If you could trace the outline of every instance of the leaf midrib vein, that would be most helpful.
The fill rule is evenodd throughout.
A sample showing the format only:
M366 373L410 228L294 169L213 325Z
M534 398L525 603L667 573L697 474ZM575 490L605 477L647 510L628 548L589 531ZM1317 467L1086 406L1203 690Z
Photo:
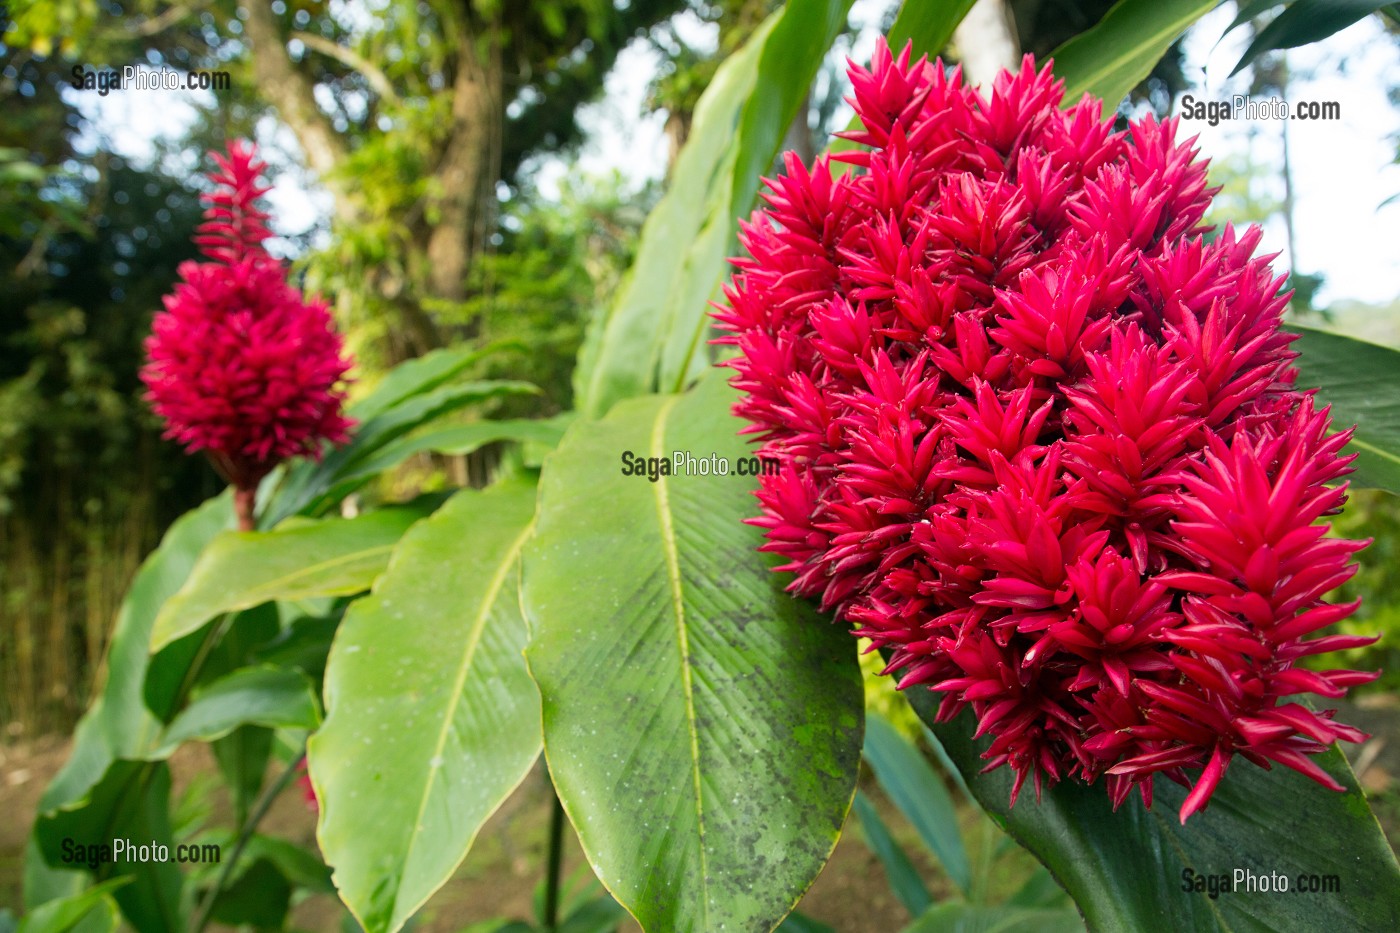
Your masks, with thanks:
M673 614L676 625L687 728L689 735L699 850L702 910L702 929L710 929L708 913L708 867L697 727L689 648L675 531L671 518L667 477L662 476L654 486L661 534L661 542L666 561L671 593ZM663 438L667 418L680 396L672 394L662 405L655 420L651 440L652 456L663 456Z
M471 632L452 690L430 763L429 776L419 803L418 811L412 823L413 831L404 854L404 865L408 863L419 835L419 828L438 775L444 768L431 766L432 761L441 757L457 709L461 704L463 691L485 628L486 620L510 570L514 566L520 552L534 528L532 519L511 543L486 589L478 611L473 621ZM401 884L396 890L390 908L391 919L398 904L399 893L402 889Z

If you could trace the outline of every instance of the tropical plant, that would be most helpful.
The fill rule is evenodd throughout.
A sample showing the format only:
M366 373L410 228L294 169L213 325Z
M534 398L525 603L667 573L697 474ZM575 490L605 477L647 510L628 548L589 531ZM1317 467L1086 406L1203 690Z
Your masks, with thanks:
M551 837L571 825L607 896L589 894L573 913L563 912L558 858L546 865L539 925L557 930L595 909L605 930L626 910L647 930L759 929L807 922L788 915L826 862L853 804L862 752L964 896L938 905L910 877L863 802L854 806L922 929L1028 922L1079 925L1043 878L1054 878L1091 929L1391 928L1400 923L1400 871L1336 746L1310 759L1340 794L1289 771L1240 763L1209 781L1211 806L1182 827L1164 813L1183 810L1186 791L1140 767L1154 807L1066 779L1010 805L1019 770L984 767L994 735L978 735L973 709L939 717L932 691L904 691L971 800L1046 867L1035 888L1002 904L986 898L951 821L946 789L880 719L865 723L856 643L809 602L787 593L753 523L755 480L719 465L750 461L734 390L713 368L711 301L721 300L737 233L850 3L843 0L791 0L719 67L699 103L669 189L647 219L631 272L585 338L574 380L574 411L556 419L434 423L465 403L528 389L527 385L460 380L478 350L441 350L397 367L345 414L359 425L344 445L272 470L257 487L253 531L235 531L232 496L220 495L178 521L138 575L117 625L105 691L79 726L72 758L43 797L27 863L26 898L34 911L110 897L138 930L200 929L211 916L275 927L281 917L250 918L258 890L325 889L326 874L360 926L373 933L403 929L466 856L480 830L543 752L557 800ZM239 814L218 873L187 875L161 862L64 865L63 840L129 837L172 846L167 756L186 740L212 741ZM1355 424L1356 483L1400 490L1400 423L1393 408L1368 403L1400 370L1396 352L1313 331L1302 331L1299 385L1320 387L1336 424ZM1056 73L1070 88L1117 101L1210 3L1123 2L1057 55ZM518 445L490 484L386 504L346 499L415 451L462 452L496 439ZM1243 862L1251 869L1334 873L1344 894L1236 894L1220 901L1179 888L1182 872L1225 872ZM258 829L269 802L294 781L304 753L319 807L318 857L294 856ZM906 4L890 32L891 47L937 52L970 4ZM913 109L893 78L874 92L888 122ZM1127 212L1115 222L1155 237L1156 227ZM1300 714L1297 727L1329 742L1333 734ZM1001 128L1014 138L1021 110L1003 108ZM1081 109L1085 138L1108 138ZM788 190L778 181L767 195L778 206ZM265 784L270 759L281 774Z

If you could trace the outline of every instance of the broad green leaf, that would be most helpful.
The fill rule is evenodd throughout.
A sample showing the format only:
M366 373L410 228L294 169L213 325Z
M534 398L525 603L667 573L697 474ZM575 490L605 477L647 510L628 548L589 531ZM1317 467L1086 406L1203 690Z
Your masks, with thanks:
M98 882L124 878L127 882L112 893L129 925L145 933L184 933L186 920L181 901L182 875L175 862L138 861L112 851L113 861L89 860L93 846L115 847L118 840L138 845L164 845L174 858L175 845L169 819L170 773L165 762L115 761L83 797L49 813L41 812L35 822L34 837L39 856L51 866L85 869Z
M557 790L599 879L648 931L768 930L782 920L814 878L834 846L852 797L857 770L863 704L855 646L840 628L822 623L805 603L790 598L756 551L763 535L741 520L753 513L752 480L736 475L647 477L620 474L623 451L659 458L678 450L732 459L751 454L729 409L736 395L716 373L685 395L628 399L601 421L576 423L547 460L541 482L537 534L526 549L522 598L533 636L526 655L543 697L545 749Z
M1296 361L1299 388L1318 388L1318 404L1331 405L1333 429L1342 430L1356 424L1356 430L1346 452L1358 454L1350 480L1357 487L1381 488L1400 494L1400 351L1308 327L1289 325L1289 330L1300 335L1292 347L1301 354Z
M1028 790L1013 809L1007 807L1012 775L1005 766L983 775L981 754L993 737L973 741L974 719L970 710L948 723L933 722L939 700L930 690L907 690L906 697L940 740L984 808L998 824L1039 859L1069 893L1093 930L1271 931L1400 929L1400 869L1351 771L1336 747L1313 759L1347 789L1337 794L1282 766L1266 771L1240 759L1232 763L1206 809L1182 825L1176 817L1187 791L1162 776L1154 784L1154 806L1149 812L1135 795L1115 813L1102 785L1087 786L1068 780L1045 790L1039 803ZM1212 900L1206 892L1183 891L1183 873L1189 869L1199 875L1281 872L1295 885L1299 874L1337 877L1340 892L1282 894L1233 891Z
M931 852L938 857L950 879L965 895L971 887L971 867L963 843L955 809L941 778L933 770L916 747L905 739L879 714L867 714L864 754L885 793L909 820Z
M313 511L328 501L337 501L379 473L397 466L415 454L426 452L463 456L496 441L537 442L553 447L562 436L566 425L559 419L513 419L496 421L490 420L439 428L403 437L387 444L343 472L328 491L310 505Z
M434 386L402 399L372 416L366 416L354 429L349 443L327 451L320 462L302 461L290 469L260 518L261 527L272 527L288 516L312 511L314 506L323 512L329 503L328 495L334 488L340 497L363 484L373 473L359 472L356 482L348 483L342 481L363 462L387 444L437 419L469 405L505 395L534 393L539 390L528 382L488 380L472 382L451 382Z
M1052 53L1054 74L1066 82L1065 103L1074 105L1085 92L1104 100L1104 120L1112 119L1118 105L1131 90L1146 77L1172 44L1198 19L1217 5L1218 0L1119 0L1094 27L1068 40Z
M419 509L401 507L376 510L352 519L327 519L264 532L225 532L212 542L200 557L184 586L163 604L154 624L150 642L152 652L202 627L218 614L251 608L269 600L290 600L321 595L350 595L367 589L387 564L392 548L410 525L423 516Z
M731 270L727 258L737 250L737 218L748 216L755 204L762 176L770 171L789 127L800 114L805 127L806 112L799 114L823 58L845 24L852 0L789 0L768 37L761 43L756 79L743 105L733 142L734 150L729 185L717 184L711 193L705 225L688 254L678 284L665 308L674 316L663 325L664 344L658 386L661 391L679 391L700 377L710 363L704 341L711 332L709 301L721 298L721 286Z
M1021 933L1032 930L1036 933L1083 933L1086 924L1073 909L1040 909L1003 906L984 906L953 902L937 905L920 917L903 933ZM1168 927L1144 927L1143 929L1172 929ZM1143 883L1159 883L1144 878Z
M72 896L44 904L22 919L15 928L15 933L66 933L79 929L86 931L115 931L119 921L119 912L111 893L131 879L120 878L94 886Z
M165 757L182 743L193 739L208 741L224 737L242 725L256 725L271 728L315 729L320 720L314 686L306 675L298 671L260 665L236 671L216 681L197 693L167 728L151 758Z
M406 534L372 593L351 606L336 635L325 677L326 722L309 743L310 771L322 809L317 835L343 899L369 933L398 930L461 863L481 826L528 772L540 751L539 698L521 655L526 636L518 602L519 555L534 516L534 484L518 479L478 491L460 491L436 513Z
M879 858L892 891L911 916L919 916L931 906L932 898L917 871L904 851L894 839L875 807L865 795L858 791L855 797L853 809L859 819L867 843L874 854Z
M48 814L86 798L118 758L142 758L160 733L163 723L142 701L150 658L148 652L151 629L161 604L184 584L202 550L220 531L234 524L230 497L225 493L187 513L170 526L157 549L143 562L120 608L106 658L106 678L100 695L78 723L68 760L45 790L38 807L39 814ZM49 863L38 855L36 845L28 846L25 870L25 903L31 910L61 893L74 893L82 875ZM165 717L173 711L163 708L155 713Z
M685 302L687 316L693 319L711 294L676 295L677 285L697 244L708 249L708 262L715 262L715 235L703 240L701 234L715 208L729 209L735 154L734 137L746 99L753 89L763 44L783 14L775 13L733 54L723 61L697 104L688 141L678 155L670 187L644 223L634 261L614 303L603 311L598 340L586 342L575 371L575 403L583 417L600 417L617 401L656 390L661 349L682 312L670 308L673 299ZM724 240L721 236L718 251L722 263Z
M1261 55L1273 50L1292 48L1321 40L1392 4L1393 0L1295 0L1258 33L1232 71L1232 76L1245 68Z
M381 378L371 392L348 407L347 414L362 423L374 418L414 397L430 391L451 381L484 356L488 350L471 346L457 346L435 350L397 365Z

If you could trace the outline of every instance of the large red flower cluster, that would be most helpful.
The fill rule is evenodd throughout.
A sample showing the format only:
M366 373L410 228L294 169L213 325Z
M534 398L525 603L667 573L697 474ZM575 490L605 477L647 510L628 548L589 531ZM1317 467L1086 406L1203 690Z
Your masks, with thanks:
M1289 336L1278 328L1287 297L1257 248L1258 229L1204 239L1201 221L1213 193L1190 142L1175 142L1175 121L1138 120L1126 133L1111 132L1095 99L1058 110L1064 86L1027 58L1018 74L1003 73L986 97L939 64L894 57L882 44L870 70L851 67L861 149L834 157L856 169L836 176L825 158L809 170L792 155L741 238L748 251L716 317L739 354L729 362L743 396L736 409L783 468L761 482L762 526L798 594L814 598L891 655L900 686L938 690L942 720L970 706L990 743L987 768L1014 768L1013 803L1024 781L1105 780L1115 807L1137 787L1148 805L1156 772L1186 784L1190 769L1202 769L1180 811L1182 821L1206 803L1233 757L1288 766L1332 788L1338 785L1307 756L1362 734L1290 699L1305 692L1333 698L1375 674L1302 669L1300 658L1374 640L1347 636L1308 637L1355 610L1322 597L1351 576L1358 542L1329 538L1317 520L1343 504L1347 433L1330 434L1328 412L1295 387Z
M221 474L247 499L260 480L282 460L301 455L320 457L323 441L343 443L352 424L342 413L345 376L350 367L325 302L307 300L287 282L283 265L264 250L268 216L255 202L270 189L257 181L266 164L257 160L253 146L235 141L226 156L211 154L221 169L208 176L220 189L207 198L206 220L195 239L209 262L184 262L178 269L181 280L153 321L153 333L146 341L148 361L141 373L153 409L167 424L165 436L183 443L191 453L204 450Z

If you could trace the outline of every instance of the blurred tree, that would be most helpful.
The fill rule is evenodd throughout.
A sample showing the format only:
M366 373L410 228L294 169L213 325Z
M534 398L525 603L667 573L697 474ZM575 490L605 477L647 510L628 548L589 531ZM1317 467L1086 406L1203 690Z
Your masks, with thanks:
M237 6L229 0L174 5L150 0L58 0L52 3L17 3L7 40L27 46L33 54L105 55L109 61L167 61L177 68L227 68L236 72L295 134L307 163L334 197L333 247L309 266L311 284L336 297L358 319L386 316L382 330L396 359L443 344L442 314L466 299L469 269L490 239L498 184L512 185L527 155L572 146L580 137L574 112L601 91L604 77L630 39L682 9L686 0L550 0L506 4L496 0L396 0L378 5L336 5L317 0L281 0Z
M104 152L86 153L73 145L78 119L56 91L63 78L38 67L28 51L0 46L0 106L10 116L0 127L0 292L6 299L0 320L0 681L6 684L0 716L27 731L67 726L85 702L91 667L99 659L116 605L138 563L168 521L213 490L212 475L158 440L158 428L143 406L136 374L152 311L175 279L178 263L195 255L187 242L200 213L197 191L158 171L141 171Z

